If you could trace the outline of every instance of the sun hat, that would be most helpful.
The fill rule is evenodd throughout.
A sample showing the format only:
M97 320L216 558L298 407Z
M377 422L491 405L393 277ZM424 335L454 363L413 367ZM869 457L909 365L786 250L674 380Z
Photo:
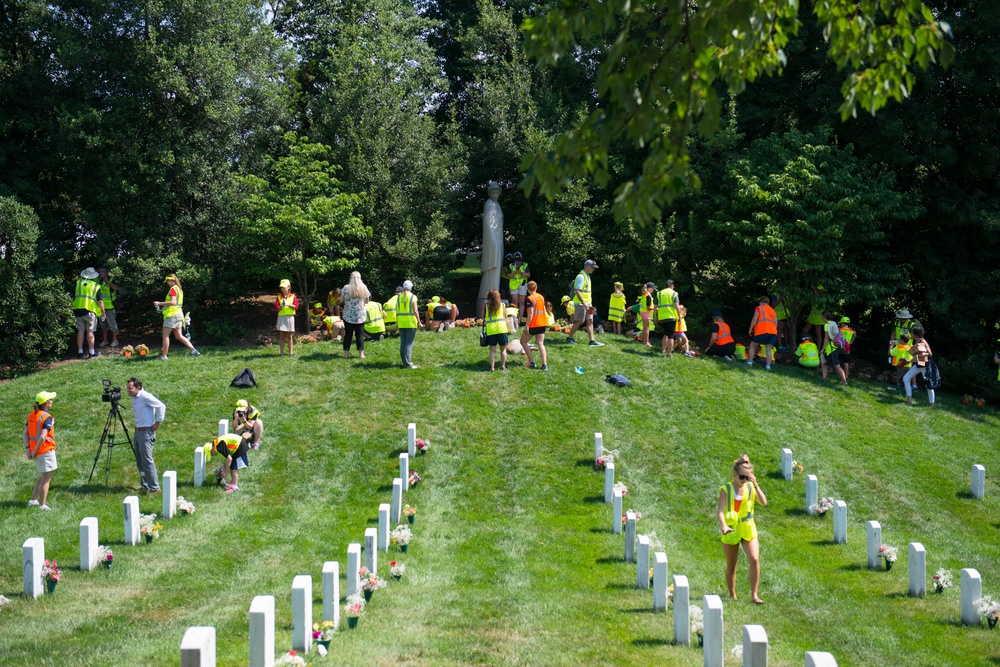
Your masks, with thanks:
M412 289L413 287L413 282L409 280L405 280L403 283L403 290Z
M176 274L172 273L168 274L167 274L164 280L164 282L166 282L172 280L176 282L177 280Z
M279 288L282 287L286 287L290 288L291 285L290 280L286 279L282 279L279 284Z
M903 309L895 314L896 319L910 319L913 317L911 313L907 309Z
M840 317L839 323L842 324L849 324L851 321L849 317L845 316L841 318Z
M241 399L237 401L236 406L237 409L245 409L249 407L248 401L244 399Z
M97 279L99 276L98 272L92 267L86 267L80 274L81 278L92 280Z
M54 392L49 392L41 391L36 395L35 399L35 403L40 405L45 403L50 400L54 399L58 395Z
M584 267L592 267L596 269L600 267L598 265L594 260L590 259L589 259L584 262Z

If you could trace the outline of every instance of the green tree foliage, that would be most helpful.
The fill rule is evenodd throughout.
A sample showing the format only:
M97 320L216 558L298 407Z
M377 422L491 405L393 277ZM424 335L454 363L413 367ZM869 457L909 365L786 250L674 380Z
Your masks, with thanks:
M251 175L238 178L245 192L240 209L239 226L244 229L252 257L251 263L262 277L280 279L291 275L298 294L311 304L319 279L333 272L343 273L357 267L362 242L371 236L371 231L356 214L364 198L354 193L344 193L335 175L338 168L330 162L330 148L288 132L285 137L290 154L272 160L267 180Z

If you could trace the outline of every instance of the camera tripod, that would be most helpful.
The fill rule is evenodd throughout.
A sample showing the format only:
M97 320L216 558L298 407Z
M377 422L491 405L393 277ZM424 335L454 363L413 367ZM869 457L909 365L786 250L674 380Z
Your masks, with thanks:
M132 450L132 441L120 411L119 401L112 401L108 416L105 423L98 449L95 456L93 465L88 484L92 479L102 454L106 449L105 482L106 492L108 488L113 449L115 445L125 443L116 443L117 429L120 424L126 441Z

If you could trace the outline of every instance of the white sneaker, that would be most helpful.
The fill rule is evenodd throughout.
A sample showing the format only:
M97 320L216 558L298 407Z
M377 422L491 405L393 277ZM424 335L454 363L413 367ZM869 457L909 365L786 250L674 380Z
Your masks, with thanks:
M115 341L111 343L111 347L113 348L117 348L119 347L119 343L116 341Z
M27 502L27 506L30 507L35 506L39 506L40 504L41 503L37 500L32 499Z
M43 510L50 511L52 508L46 504L45 505L41 505L40 504L39 509Z

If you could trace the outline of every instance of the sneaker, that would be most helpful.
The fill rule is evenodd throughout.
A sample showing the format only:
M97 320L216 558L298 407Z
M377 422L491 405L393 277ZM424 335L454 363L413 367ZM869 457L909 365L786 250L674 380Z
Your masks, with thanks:
M101 341L103 342L99 343L99 347L103 348L108 346L108 342L106 341Z
M100 353L95 350L91 350L89 354L89 358L96 358L100 356Z
M684 353L684 356L690 357L694 357L695 355L692 351L688 351Z
M195 356L193 357L201 356L201 353L196 349L191 351L190 356Z
M40 504L41 503L37 500L32 499L27 502L27 506L30 507L35 506L39 506Z
M725 359L728 361L735 361L734 357L733 357L729 355L725 355L724 358Z
M508 368L506 366L502 366L500 370L502 372L507 372L508 370Z
M567 337L567 343L572 344L577 344L577 342L571 337Z
M771 370L771 366L769 365L765 365L765 370L767 371Z
M601 347L605 346L604 345L604 344L595 340L591 340L589 343L590 346Z
M411 364L408 368L410 370L415 370L419 368L419 366Z
M260 445L259 442L258 443L254 443L252 446L255 451L259 450Z
M78 359L84 359L84 355L85 356L83 351L78 351L77 356Z
M536 369L536 363L534 362L526 362L525 365L526 367L534 369L535 367Z
M748 360L744 363L748 366L753 366L753 362Z
M39 508L41 510L49 511L53 509L52 508L46 504L42 505L40 505Z
M118 348L119 346L119 344L116 340L109 345L113 348Z
M545 371L549 370L549 369L547 364L541 366L541 370Z
M239 490L238 486L228 485L227 486L224 493L228 494Z
M157 357L157 360L162 361L168 360L168 357L163 355L161 355Z

